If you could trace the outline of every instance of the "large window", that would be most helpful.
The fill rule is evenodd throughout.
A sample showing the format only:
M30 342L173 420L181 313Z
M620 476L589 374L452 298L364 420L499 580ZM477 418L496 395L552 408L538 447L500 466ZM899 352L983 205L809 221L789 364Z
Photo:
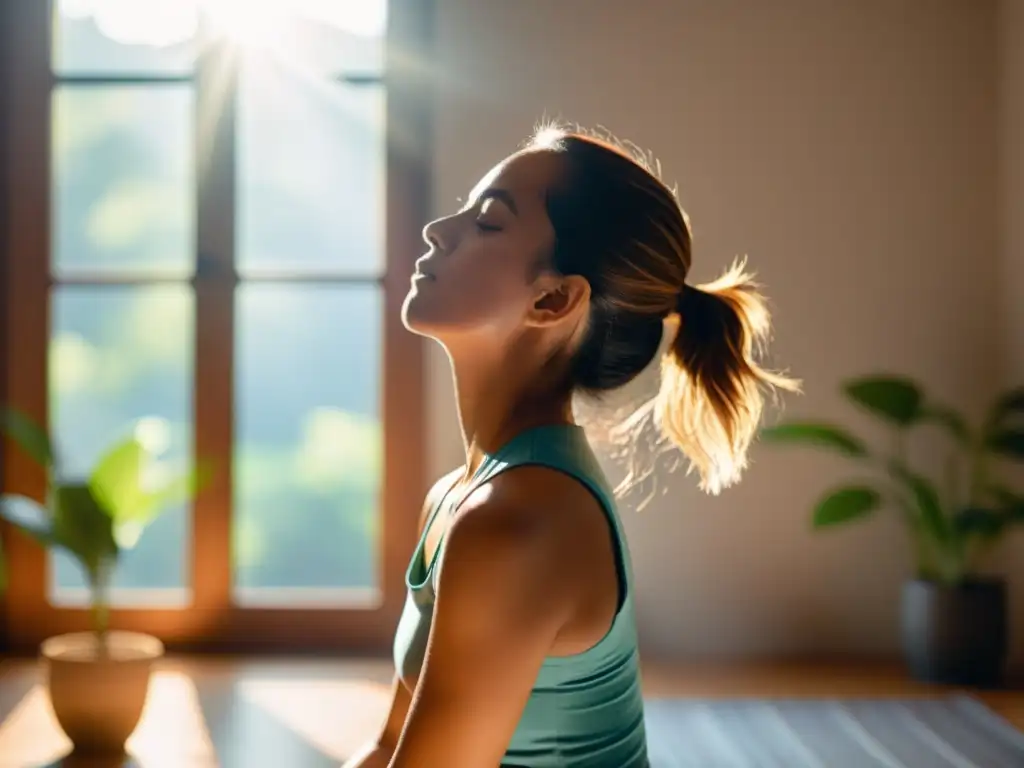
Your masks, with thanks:
M421 352L415 339L402 331L398 315L413 261L425 190L422 61L425 9L421 3L378 0L53 0L14 0L17 27L12 96L22 122L10 137L12 194L9 251L11 340L7 391L13 404L49 421L67 475L84 474L102 449L142 417L173 459L210 462L214 477L194 504L165 513L124 556L114 577L114 626L152 632L177 645L373 647L386 639L402 601L402 574L423 489ZM84 577L68 557L43 555L29 542L10 536L9 626L16 644L31 645L48 634L87 626ZM6 488L38 495L42 479L13 454L5 470Z

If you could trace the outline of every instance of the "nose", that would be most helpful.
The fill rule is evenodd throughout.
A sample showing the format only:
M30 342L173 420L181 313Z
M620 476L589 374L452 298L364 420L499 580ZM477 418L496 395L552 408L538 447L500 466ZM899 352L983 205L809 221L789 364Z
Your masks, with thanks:
M422 233L422 237L425 242L434 249L441 250L444 248L441 236L441 224L444 219L435 219L424 226Z

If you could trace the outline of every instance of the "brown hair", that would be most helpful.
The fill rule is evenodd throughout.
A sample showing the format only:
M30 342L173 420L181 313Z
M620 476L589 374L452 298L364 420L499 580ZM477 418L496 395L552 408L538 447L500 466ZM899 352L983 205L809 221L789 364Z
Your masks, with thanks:
M767 303L742 262L737 262L716 281L695 287L685 283L692 261L690 225L673 192L660 179L648 158L628 143L548 125L535 132L526 149L554 151L565 159L566 171L561 184L549 191L546 207L556 235L552 264L559 273L585 276L592 290L588 330L572 361L570 375L574 389L595 396L626 384L652 363L661 345L666 318L679 318L675 338L661 359L661 389L649 405L662 434L683 452L700 476L702 489L715 494L737 481L746 465L747 450L758 429L767 389L799 390L798 381L760 367L755 358L769 338L770 320Z

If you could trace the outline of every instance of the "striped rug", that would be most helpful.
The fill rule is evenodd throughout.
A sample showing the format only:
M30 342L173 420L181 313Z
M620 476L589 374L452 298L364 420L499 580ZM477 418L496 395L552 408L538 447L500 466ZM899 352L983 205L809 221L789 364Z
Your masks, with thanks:
M1024 735L981 703L967 695L923 700L848 700L842 699L738 700L650 699L645 705L652 768L1024 768Z

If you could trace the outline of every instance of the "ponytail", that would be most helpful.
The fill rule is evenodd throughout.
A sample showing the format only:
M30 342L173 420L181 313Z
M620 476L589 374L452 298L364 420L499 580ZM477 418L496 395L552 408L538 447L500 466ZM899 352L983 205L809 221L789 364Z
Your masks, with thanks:
M697 287L685 286L678 302L679 324L674 341L662 360L662 385L654 403L655 416L664 435L684 453L701 477L700 489L715 494L737 482L747 463L747 450L758 429L767 390L799 391L801 382L761 368L754 359L767 341L770 333L770 317L765 298L740 260L716 281Z
M691 227L674 191L660 180L660 166L636 146L604 135L595 137L557 127L539 132L528 148L555 154L563 159L562 177L546 194L545 207L555 235L551 264L558 274L585 277L591 289L587 329L571 360L567 385L574 391L599 396L633 381L657 356L671 327L664 319L680 321L673 341L661 361L661 390L638 407L616 407L610 418L594 413L597 420L607 422L606 434L616 457L625 459L629 469L616 494L641 486L654 475L656 460L670 443L679 448L700 476L700 488L715 494L737 482L746 465L746 454L759 426L766 394L772 390L800 391L799 381L761 368L755 360L770 336L770 319L766 302L741 260L713 283L680 291L693 262Z

